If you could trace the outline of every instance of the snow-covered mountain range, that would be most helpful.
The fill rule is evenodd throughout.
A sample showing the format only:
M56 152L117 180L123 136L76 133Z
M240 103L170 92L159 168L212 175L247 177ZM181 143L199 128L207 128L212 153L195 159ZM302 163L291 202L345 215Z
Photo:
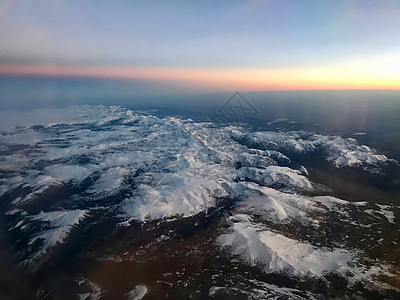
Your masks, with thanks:
M347 280L349 285L376 280L380 276L390 276L392 266L388 263L374 261L365 256L363 247L358 249L348 232L357 231L366 237L372 232L398 222L400 207L383 203L371 203L367 201L351 201L332 196L330 187L310 179L307 165L297 159L305 155L323 160L333 168L354 168L379 175L381 168L397 162L350 138L324 135L301 131L257 131L248 127L216 124L172 117L158 117L152 113L132 111L121 107L87 106L74 106L66 108L33 110L28 112L1 113L0 128L0 194L9 232L20 236L26 248L18 254L22 264L28 267L38 265L50 255L53 247L61 247L68 242L72 229L79 236L78 226L83 222L96 223L92 213L105 209L117 222L118 226L130 226L134 223L156 220L166 221L190 217L217 206L223 201L235 202L225 220L227 225L214 242L216 246L225 250L267 273L282 273L295 278L321 278L330 273L338 274ZM342 234L330 234L332 222ZM209 295L215 294L221 287L215 286ZM290 293L289 289L281 291L282 295Z

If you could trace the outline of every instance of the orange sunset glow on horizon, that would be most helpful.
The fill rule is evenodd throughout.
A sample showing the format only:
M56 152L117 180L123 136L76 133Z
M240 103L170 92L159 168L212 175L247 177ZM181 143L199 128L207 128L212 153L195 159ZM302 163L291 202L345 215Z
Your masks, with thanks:
M354 60L350 63L343 62L333 65L296 68L259 69L222 69L200 68L140 67L63 65L38 64L34 65L14 65L10 64L0 65L0 75L62 77L99 78L122 79L137 79L152 80L179 85L201 90L218 91L244 90L249 91L288 90L318 90L363 89L400 89L400 69L400 65L395 65L399 61L389 60L380 60L368 58L364 60Z

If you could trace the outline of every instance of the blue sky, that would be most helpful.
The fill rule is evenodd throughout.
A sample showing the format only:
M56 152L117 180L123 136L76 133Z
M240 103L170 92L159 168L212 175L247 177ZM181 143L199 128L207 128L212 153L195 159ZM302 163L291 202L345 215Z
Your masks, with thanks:
M130 1L14 1L0 1L0 38L1 42L0 51L2 62L19 60L25 62L75 63L162 66L215 67L261 67L301 66L339 60L347 56L389 51L400 46L400 1L323 1Z

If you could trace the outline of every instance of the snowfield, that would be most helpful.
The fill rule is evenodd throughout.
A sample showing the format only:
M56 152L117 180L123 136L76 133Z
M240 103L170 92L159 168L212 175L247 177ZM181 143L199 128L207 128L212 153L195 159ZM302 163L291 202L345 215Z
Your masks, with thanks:
M311 181L306 167L295 162L295 156L317 152L322 154L324 159L336 168L362 168L368 171L395 162L365 145L359 145L355 139L321 135L310 132L291 132L255 131L237 126L218 126L212 123L202 123L171 117L160 118L146 112L136 112L119 107L89 106L77 106L60 109L39 109L10 116L5 113L0 113L0 196L11 197L7 207L8 215L14 217L9 229L29 234L28 248L40 241L41 247L32 249L26 258L30 263L53 247L67 242L70 231L84 220L89 222L93 210L110 209L121 225L130 226L131 222L145 222L157 219L189 217L216 206L222 198L238 202L226 220L228 226L218 239L219 246L268 273L278 272L297 277L322 277L329 273L336 273L349 278L368 281L371 274L366 266L355 266L361 263L362 249L348 248L345 240L327 245L318 245L313 239L283 230L284 226L303 226L307 230L326 231L332 218L344 226L362 226L367 229L369 223L355 217L355 213L362 214L366 219L386 217L389 223L396 222L396 217L391 206L352 202L326 195L327 188ZM38 204L40 199L64 187L68 187L67 200L50 199L45 206ZM128 294L131 299L141 299L147 292L146 286L138 286ZM377 268L375 274L383 273L383 268ZM217 288L209 293L216 293Z

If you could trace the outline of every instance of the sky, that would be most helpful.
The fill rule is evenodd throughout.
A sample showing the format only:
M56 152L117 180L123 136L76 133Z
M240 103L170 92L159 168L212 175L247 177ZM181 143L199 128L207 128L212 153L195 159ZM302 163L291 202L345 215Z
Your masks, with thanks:
M152 80L199 91L231 91L342 89L400 89L400 0L318 0L186 1L107 1L81 0L61 1L0 0L0 75L128 78Z

